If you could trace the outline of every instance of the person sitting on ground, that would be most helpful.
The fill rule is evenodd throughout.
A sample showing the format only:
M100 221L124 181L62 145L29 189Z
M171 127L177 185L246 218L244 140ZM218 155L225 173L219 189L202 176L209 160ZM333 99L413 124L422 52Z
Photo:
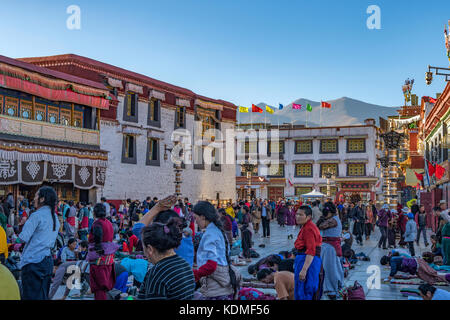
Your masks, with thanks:
M427 284L421 284L418 289L423 300L450 300L450 292L442 289L436 288L434 286Z
M82 240L79 246L79 249L77 253L78 260L86 260L86 259L88 252L88 241L84 240L83 242Z
M77 256L75 250L77 246L77 242L76 239L72 238L70 238L66 247L63 248L61 254L61 263L64 263L70 261L75 261L77 260Z
M257 280L269 284L274 284L277 295L277 300L294 300L295 283L294 278L294 273L289 271L274 271L271 269L266 268L261 270L257 273Z

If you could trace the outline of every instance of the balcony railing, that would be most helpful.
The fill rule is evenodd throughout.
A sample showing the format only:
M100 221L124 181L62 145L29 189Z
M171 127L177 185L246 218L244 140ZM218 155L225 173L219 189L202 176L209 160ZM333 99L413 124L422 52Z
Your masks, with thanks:
M2 114L0 114L0 133L4 133L19 136L38 138L59 141L89 145L98 146L100 145L100 138L99 131L95 130L67 126L34 120L13 117Z

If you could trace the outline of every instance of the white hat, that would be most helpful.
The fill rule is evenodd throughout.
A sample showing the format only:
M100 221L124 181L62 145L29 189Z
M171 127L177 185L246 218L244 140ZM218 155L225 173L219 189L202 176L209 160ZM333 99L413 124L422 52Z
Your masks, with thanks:
M411 212L409 211L411 210L407 207L404 207L402 210L402 212L407 213Z
M441 204L447 204L446 200L442 200L438 203Z

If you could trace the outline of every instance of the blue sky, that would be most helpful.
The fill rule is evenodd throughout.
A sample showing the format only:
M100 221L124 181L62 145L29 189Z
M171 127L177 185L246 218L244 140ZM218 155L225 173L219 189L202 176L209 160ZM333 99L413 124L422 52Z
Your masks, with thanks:
M3 1L0 11L0 25L2 32L0 54L16 58L71 53L89 57L190 89L199 94L245 106L264 101L270 105L287 104L298 98L306 98L317 101L334 99L345 96L384 106L400 106L403 102L401 86L406 78L416 78L414 93L421 95L434 95L444 89L445 81L438 76L430 87L425 85L424 76L428 65L448 67L449 62L445 54L443 29L450 16L450 0L370 0L308 0L273 1L242 0L218 1L214 0L114 1L73 0L69 1ZM66 29L67 7L74 4L81 8L81 30ZM369 30L365 24L369 15L365 12L369 5L378 5L381 10L381 30Z

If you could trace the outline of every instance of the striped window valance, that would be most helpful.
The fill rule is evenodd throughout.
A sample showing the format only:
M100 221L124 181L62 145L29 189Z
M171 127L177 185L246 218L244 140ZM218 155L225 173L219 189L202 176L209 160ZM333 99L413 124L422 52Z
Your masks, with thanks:
M165 101L165 93L152 89L150 89L149 92L149 96L150 100L152 98L158 99L162 101Z
M190 101L185 99L177 98L176 99L176 104L177 106L190 107Z
M198 99L195 100L195 105L198 105L204 108L209 109L219 110L221 111L223 110L223 106L219 104L211 102L205 101Z
M112 78L108 78L107 81L109 85L115 88L118 88L123 89L123 84L121 80L116 79Z
M130 83L127 83L126 86L126 91L131 91L136 93L143 94L143 87L141 86Z

